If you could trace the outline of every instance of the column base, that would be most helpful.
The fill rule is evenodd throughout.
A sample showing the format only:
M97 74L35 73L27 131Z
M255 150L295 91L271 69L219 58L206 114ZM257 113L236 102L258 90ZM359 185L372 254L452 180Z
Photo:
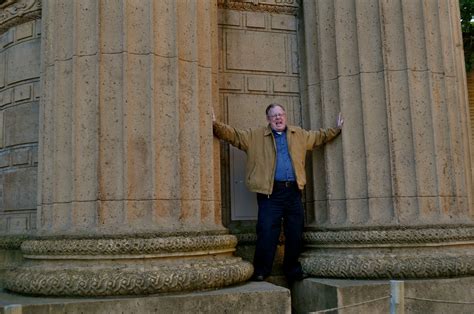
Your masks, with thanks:
M219 288L246 281L251 277L253 270L252 265L233 255L237 241L233 235L202 235L200 236L180 236L137 238L103 239L31 240L23 243L22 251L26 260L25 264L14 270L7 272L5 278L5 286L8 290L24 294L58 296L93 296L138 295L212 289Z
M304 235L307 243L307 251L302 254L301 260L304 270L315 277L375 279L394 278L435 278L474 275L474 228L470 227L457 228L423 229L349 231L335 231L309 232Z
M20 249L21 243L28 238L25 236L6 236L0 236L0 289L2 289L4 282L4 277L6 272L14 268L23 262L23 258Z

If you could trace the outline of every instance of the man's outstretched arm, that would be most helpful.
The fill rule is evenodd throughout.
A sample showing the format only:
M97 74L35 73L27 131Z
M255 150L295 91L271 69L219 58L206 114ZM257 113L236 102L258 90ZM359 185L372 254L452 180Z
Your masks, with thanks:
M342 113L339 113L336 123L336 127L334 128L321 129L317 131L308 131L308 149L312 149L318 146L326 143L332 140L336 137L341 133L344 122L343 118Z
M245 151L247 150L249 145L250 131L237 129L231 126L221 122L217 121L213 112L213 131L214 135L220 139L225 141L238 148Z

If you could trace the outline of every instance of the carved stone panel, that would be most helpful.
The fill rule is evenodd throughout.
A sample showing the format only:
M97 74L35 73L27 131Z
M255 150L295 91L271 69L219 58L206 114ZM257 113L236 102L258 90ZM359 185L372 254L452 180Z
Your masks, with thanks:
M0 33L1 33L10 28L23 23L30 20L34 20L39 18L41 13L41 0L8 0L0 2Z
M40 1L4 1L0 6L0 235L14 235L31 233L35 229L36 223L37 171L40 84L39 83L40 69L40 58L41 24L39 19L34 20L29 13L34 12L39 13Z

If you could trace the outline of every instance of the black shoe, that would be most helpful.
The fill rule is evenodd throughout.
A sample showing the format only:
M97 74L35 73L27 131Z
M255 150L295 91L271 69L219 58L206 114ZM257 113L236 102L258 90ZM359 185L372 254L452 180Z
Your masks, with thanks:
M256 281L260 282L265 280L263 279L265 279L263 275L255 275L252 277L252 281Z
M294 280L295 281L301 281L310 277L311 276L307 273L303 272L302 273L295 277Z
M308 278L311 276L307 273L302 273L300 281L301 280L303 280Z

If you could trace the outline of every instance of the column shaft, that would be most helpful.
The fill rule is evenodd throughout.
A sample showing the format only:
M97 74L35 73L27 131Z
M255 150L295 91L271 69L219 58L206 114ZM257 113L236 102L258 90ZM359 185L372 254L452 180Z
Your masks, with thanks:
M93 232L101 234L129 231L177 231L182 223L184 229L221 228L215 194L213 147L210 108L213 98L216 70L211 51L215 35L211 30L217 24L213 21L216 9L211 5L198 6L193 1L129 2L92 1L77 3L47 2L44 10L56 18L47 20L47 26L50 30L45 45L44 81L47 90L43 104L47 116L42 135L45 148L43 160L48 159L51 163L43 163L42 170L45 174L41 183L40 204L47 227L39 230L49 233L55 230L70 233ZM91 33L90 37L82 39L85 33ZM53 40L55 44L48 45L48 40ZM76 221L87 221L82 225Z

